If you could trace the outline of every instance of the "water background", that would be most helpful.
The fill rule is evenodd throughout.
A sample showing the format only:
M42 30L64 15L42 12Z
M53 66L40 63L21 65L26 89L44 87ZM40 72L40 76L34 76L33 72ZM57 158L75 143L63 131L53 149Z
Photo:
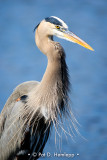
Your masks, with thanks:
M77 134L74 138L75 142L68 136L68 141L63 134L62 141L62 147L58 147L59 143L55 144L55 140L54 129L49 140L44 150L44 153L50 152L51 154L56 153L66 153L75 154L75 157L71 158L61 158L53 157L49 158L45 156L45 158L40 158L45 160L52 159L52 160L59 159L64 160L68 159L83 160L107 160L107 0L60 0L62 1L54 0L8 0L0 0L0 111L1 111L7 99L10 95L15 87L19 84L25 81L34 80L40 81L45 71L47 63L47 59L38 49L35 44L33 30L36 25L44 18L52 15L57 16L65 21L69 27L69 30L73 31L77 35L84 40L94 48L94 52L88 50L76 44L71 43L61 39L55 38L55 40L59 41L64 48L66 53L67 58L66 59L70 74L71 78L70 80L72 84L72 92L71 97L73 110L75 115L81 126L79 130L81 134L84 138ZM87 140L83 139L86 138Z

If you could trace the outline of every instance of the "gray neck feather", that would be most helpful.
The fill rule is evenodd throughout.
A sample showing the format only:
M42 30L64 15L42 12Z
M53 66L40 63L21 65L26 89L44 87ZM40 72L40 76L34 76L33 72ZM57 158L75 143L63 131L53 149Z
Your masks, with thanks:
M57 119L60 115L61 118L63 114L67 113L68 100L69 84L70 86L69 79L68 68L66 64L65 58L65 54L64 50L60 44L56 42L53 41L53 37L47 39L45 39L45 43L47 40L47 44L46 45L42 47L46 47L47 51L48 63L47 68L43 77L38 87L34 88L34 89L29 96L30 98L29 97L30 106L32 103L32 108L34 111L35 114L39 109L41 113L43 108L44 111L45 110L48 116L48 120L49 119L52 121L57 121ZM43 49L42 50L43 52Z

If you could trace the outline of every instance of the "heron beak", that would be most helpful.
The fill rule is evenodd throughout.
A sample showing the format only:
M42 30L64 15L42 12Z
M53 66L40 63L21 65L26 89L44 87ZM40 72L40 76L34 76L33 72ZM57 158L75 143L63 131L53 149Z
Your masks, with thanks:
M94 51L94 49L81 39L73 33L69 31L64 31L63 34L65 39L70 41L74 43L76 43L90 50Z

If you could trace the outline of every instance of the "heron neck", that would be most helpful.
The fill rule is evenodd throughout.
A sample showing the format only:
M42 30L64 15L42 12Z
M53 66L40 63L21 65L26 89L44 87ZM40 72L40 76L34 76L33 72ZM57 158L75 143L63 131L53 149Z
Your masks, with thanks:
M47 95L47 92L51 92L56 93L57 91L62 94L63 94L63 95L67 93L69 86L69 79L68 70L65 60L65 54L61 49L61 47L59 43L60 48L59 50L55 52L53 58L52 56L48 56L48 62L46 70L42 79L40 85L42 89L42 91L46 91L46 93ZM59 56L54 56L57 55Z
M69 78L67 70L67 66L65 60L65 54L63 49L61 45L57 42L53 41L53 37L51 36L47 36L43 34L37 30L36 33L36 43L38 47L41 51L42 52L47 56L48 62L46 70L44 75L40 83L39 87L39 91L44 94L43 95L43 96L50 95L53 97L52 94L57 94L57 91L61 93L62 92L67 92L69 83Z
M61 59L63 58L65 61L65 54L62 50L62 49L61 45L57 42L53 41L53 36L44 36L46 37L42 37L41 42L42 45L40 45L38 46L41 51L47 56L48 62L46 70L41 82L42 85L44 86L51 85L49 86L54 86L56 82L61 81L62 75L60 74L65 74L67 73L62 73L62 66ZM57 48L57 44L58 46L60 48Z
M54 61L48 60L48 62L46 70L41 82L42 85L46 86L49 85L47 86L51 85L49 86L54 86L56 82L57 81L61 80L61 63L57 61Z

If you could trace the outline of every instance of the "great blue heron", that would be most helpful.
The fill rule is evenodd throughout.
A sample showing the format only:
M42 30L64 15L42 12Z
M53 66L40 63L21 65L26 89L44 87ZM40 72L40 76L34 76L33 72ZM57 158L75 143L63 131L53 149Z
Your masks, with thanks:
M74 34L68 30L68 26L61 19L57 17L53 16L46 18L39 23L35 29L36 30L35 37L36 44L42 53L43 52L47 57L48 61L46 70L41 82L31 81L25 82L17 86L7 101L1 113L0 118L0 160L31 160L39 158L39 153L43 153L42 152L50 134L50 130L52 125L57 125L57 120L62 117L65 113L69 112L68 105L69 80L68 70L65 60L65 53L63 47L57 42L53 41L53 36L55 36L71 41L91 50L94 50L90 46ZM37 156L32 156L33 152L35 152Z

